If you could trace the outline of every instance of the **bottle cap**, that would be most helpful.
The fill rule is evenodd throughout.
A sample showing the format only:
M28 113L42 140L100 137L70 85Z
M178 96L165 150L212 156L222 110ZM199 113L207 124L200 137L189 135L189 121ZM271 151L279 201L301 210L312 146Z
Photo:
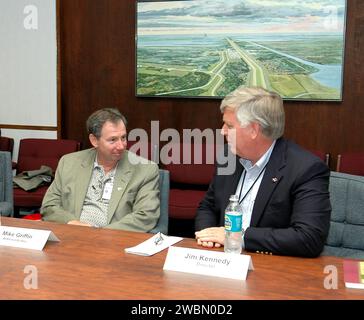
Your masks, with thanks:
M234 194L230 196L229 200L232 201L239 201L239 196L236 194Z

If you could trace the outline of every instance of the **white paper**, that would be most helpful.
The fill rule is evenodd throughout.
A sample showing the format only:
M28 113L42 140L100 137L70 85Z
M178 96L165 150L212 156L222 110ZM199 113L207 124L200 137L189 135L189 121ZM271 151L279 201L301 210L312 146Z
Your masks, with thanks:
M44 246L48 240L53 241L60 241L51 230L43 230L24 228L9 227L5 226L0 226L0 245L14 247L30 249L38 250L42 250Z
M166 270L191 273L203 275L235 279L240 280L246 280L248 270L252 270L254 269L251 258L249 255L236 254L205 250L194 249L179 247L170 247L166 259L163 269Z
M138 255L149 256L153 255L161 251L182 240L184 239L180 237L171 236L167 236L161 233L157 233L159 234L156 234L152 237L136 246L128 248L125 248L125 252ZM163 240L158 243L156 243L156 241L158 242L158 240L160 236L161 236Z

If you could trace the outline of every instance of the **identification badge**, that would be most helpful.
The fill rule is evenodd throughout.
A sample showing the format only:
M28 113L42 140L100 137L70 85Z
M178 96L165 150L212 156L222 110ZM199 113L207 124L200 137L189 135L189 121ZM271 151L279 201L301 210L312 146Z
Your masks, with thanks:
M110 200L112 192L113 186L114 185L110 182L109 182L105 183L105 184L103 192L102 199L106 200Z

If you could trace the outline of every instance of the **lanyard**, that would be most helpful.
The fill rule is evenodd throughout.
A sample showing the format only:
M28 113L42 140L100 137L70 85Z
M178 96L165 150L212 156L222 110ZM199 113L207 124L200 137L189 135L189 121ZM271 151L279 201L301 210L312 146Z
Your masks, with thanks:
M256 183L262 174L265 169L267 165L267 163L262 169L257 177L244 195L242 199L238 201L240 202L238 203L241 204L252 189L253 187ZM246 170L244 170L244 175L241 187L239 194L239 198L240 199L244 184L246 175Z

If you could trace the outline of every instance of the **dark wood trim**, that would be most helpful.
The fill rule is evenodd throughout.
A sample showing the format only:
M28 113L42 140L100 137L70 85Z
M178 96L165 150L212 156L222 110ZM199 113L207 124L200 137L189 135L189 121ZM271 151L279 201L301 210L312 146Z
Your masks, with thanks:
M8 129L27 130L32 130L51 131L58 131L58 128L53 126L42 126L24 125L19 125L5 124L1 124L0 122L0 128L4 129Z
M57 50L56 48L57 60L57 68L56 72L57 82L57 137L59 140L62 136L62 124L61 91L61 44L60 40L61 38L60 33L61 29L60 6L60 1L56 0L56 42Z

